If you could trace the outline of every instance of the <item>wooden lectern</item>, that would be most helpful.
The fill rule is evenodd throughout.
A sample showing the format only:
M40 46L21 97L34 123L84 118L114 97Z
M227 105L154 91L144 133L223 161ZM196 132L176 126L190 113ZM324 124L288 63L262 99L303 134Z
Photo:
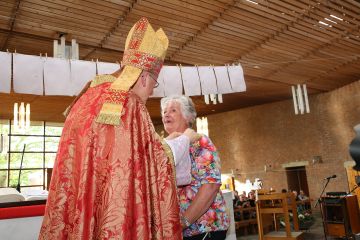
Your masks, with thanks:
M360 232L360 219L359 208L356 194L351 196L335 197L321 197L321 209L323 214L323 218L326 236L340 237L344 237L349 238L356 234Z
M299 222L298 222L296 205L295 196L291 193L276 193L270 194L258 195L258 200L256 205L258 225L259 237L260 240L295 240L299 239L302 240L302 232L299 232ZM278 215L283 215L285 220L285 231L279 231L279 228L277 218ZM292 212L293 216L293 223L295 231L291 232L289 212ZM269 222L274 227L275 231L271 231L267 233L264 232L264 227L269 226Z

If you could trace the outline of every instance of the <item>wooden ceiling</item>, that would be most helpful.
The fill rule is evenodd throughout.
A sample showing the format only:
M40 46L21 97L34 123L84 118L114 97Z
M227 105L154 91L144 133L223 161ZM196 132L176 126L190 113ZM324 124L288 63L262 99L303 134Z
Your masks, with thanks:
M168 36L170 43L166 59L168 65L180 63L184 65L219 65L235 63L241 63L244 69L247 92L224 95L224 104L206 105L200 97L195 98L200 115L209 114L291 98L290 85L306 83L310 94L314 94L332 90L360 79L360 2L352 0L207 0L29 0L0 0L0 50L34 55L43 54L52 55L53 40L64 34L69 42L75 38L80 46L80 59L89 60L94 59L111 62L121 61L126 36L132 25L142 16L147 17L155 29L162 27ZM68 97L50 97L13 94L0 94L0 118L11 118L12 106L14 101L27 101L32 103L32 116L34 120L63 121L61 113L73 99ZM159 121L159 99L151 99L148 103L149 110L155 121Z

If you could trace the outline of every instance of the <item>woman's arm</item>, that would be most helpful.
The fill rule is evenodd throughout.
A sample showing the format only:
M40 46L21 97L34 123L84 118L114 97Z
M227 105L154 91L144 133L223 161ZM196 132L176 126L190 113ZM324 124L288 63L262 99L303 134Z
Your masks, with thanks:
M196 154L193 155L196 166L199 169L197 177L201 185L192 201L190 205L183 214L183 216L188 223L192 224L196 221L208 211L214 201L216 196L219 192L221 184L220 165L218 155L215 147L209 138L205 136L201 136L194 144Z
M194 199L189 207L183 215L191 224L193 223L205 213L213 202L219 190L220 186L219 184L213 183L203 184L199 189L199 190Z

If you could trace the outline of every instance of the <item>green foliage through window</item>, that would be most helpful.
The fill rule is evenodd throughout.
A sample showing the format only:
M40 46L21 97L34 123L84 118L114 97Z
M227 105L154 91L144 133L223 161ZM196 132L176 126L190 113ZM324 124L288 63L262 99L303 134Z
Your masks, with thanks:
M26 145L23 161L21 177L21 186L23 187L30 186L42 188L46 188L46 169L53 167L60 138L61 133L64 125L60 123L36 122L31 122L31 126L25 130L16 129L9 120L0 120L0 134L2 134L2 146L0 146L0 187L13 187L17 185L20 166L24 145Z

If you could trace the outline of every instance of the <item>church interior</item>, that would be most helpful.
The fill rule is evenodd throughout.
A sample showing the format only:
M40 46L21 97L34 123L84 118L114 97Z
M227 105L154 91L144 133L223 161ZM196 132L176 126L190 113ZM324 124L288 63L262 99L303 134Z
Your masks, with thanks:
M0 5L0 226L1 232L11 226L24 224L30 226L28 237L33 235L37 239L56 156L65 120L64 112L88 82L98 74L111 73L120 68L127 34L136 21L145 16L155 29L162 28L169 39L169 47L158 79L159 85L147 101L146 106L157 133L166 138L161 116L160 99L172 94L190 96L195 104L198 119L193 129L207 134L215 145L221 160L221 191L231 193L231 223L226 240L253 239L360 239L360 1L352 0L193 0L79 0L1 0ZM20 187L22 193L10 191ZM26 219L37 218L29 224ZM20 237L14 239L34 239Z

